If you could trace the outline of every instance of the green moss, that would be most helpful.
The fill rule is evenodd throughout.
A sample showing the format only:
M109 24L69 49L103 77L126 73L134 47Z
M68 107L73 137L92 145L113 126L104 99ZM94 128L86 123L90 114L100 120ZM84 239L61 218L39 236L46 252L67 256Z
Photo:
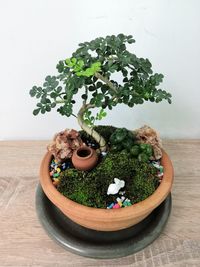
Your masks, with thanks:
M124 189L126 192L125 196L130 199L133 204L144 199L153 193L158 185L156 175L156 168L145 162L139 162L137 159L129 157L126 152L122 151L113 153L109 152L105 158L103 158L96 168L88 172L80 171L73 169L68 169L61 174L61 181L57 189L64 195L72 200L84 205L93 207L104 208L110 203L116 200L116 195L107 195L107 191L109 184L113 183L115 177L125 180L125 187Z
M136 203L141 201L145 199L151 195L156 189L159 185L157 175L156 177L157 171L157 169L148 163L144 162L138 162L138 163L135 174L132 181L128 180L126 187L126 191L129 195L129 197L131 201L131 203Z
M82 185L79 185L75 188L76 190L68 196L70 199L77 202L87 206L91 206L91 200L89 198L89 193L87 188L83 186L85 184L80 184Z

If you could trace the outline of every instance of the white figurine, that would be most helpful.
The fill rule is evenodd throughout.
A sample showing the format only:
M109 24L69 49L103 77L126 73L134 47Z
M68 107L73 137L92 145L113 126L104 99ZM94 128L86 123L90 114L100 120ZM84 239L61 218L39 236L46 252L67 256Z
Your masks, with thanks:
M117 194L121 188L123 188L125 185L125 181L123 180L119 180L118 178L114 178L114 183L109 185L107 192L107 195L111 195L109 194L113 195Z

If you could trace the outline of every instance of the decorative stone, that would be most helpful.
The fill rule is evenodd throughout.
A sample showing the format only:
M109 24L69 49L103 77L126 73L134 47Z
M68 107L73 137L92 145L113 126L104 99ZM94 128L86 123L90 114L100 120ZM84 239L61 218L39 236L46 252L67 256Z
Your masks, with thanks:
M62 171L60 170L62 169L58 168L55 170L59 173Z
M113 207L113 209L121 208L120 207L120 206L117 202Z
M123 207L131 206L132 205L129 199L128 198L124 200L126 201L123 202Z
M112 209L115 204L116 203L112 203L106 208L108 209Z
M101 153L104 158L107 154L107 152L101 152Z
M121 198L122 203L125 199L125 197L123 195Z
M50 176L53 176L54 172L55 171L51 171L50 174Z
M57 178L53 178L53 185L56 186L59 184L60 180Z
M117 204L121 207L122 207L122 202L120 200Z

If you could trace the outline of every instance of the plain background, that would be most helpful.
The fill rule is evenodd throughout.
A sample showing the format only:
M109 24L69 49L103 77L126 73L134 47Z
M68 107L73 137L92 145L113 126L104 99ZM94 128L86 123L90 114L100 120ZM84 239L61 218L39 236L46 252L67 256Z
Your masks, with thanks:
M152 62L154 71L166 75L162 87L173 95L173 102L170 106L166 101L158 104L148 102L133 109L122 105L115 108L100 124L110 124L131 129L147 124L158 130L163 138L200 138L200 95L199 91L200 53L200 0L103 0L99 1L93 0L12 0L0 1L0 140L27 139L50 139L54 133L66 128L79 128L75 118L63 117L55 111L35 117L31 114L37 101L29 96L29 91L33 85L41 85L47 74L56 75L56 63L61 59L69 58L80 42L89 41L97 37L121 33L133 35L137 42L131 46L130 51L136 53L137 56L147 58Z

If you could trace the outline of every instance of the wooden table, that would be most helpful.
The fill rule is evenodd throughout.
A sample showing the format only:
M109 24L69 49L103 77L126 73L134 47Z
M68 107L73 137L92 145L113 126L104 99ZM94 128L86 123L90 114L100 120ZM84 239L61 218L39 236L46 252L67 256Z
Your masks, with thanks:
M0 151L1 155L0 162L0 266L71 266L81 267L90 266L111 266L115 267L120 266L146 267L157 266L178 266L182 267L187 266L200 266L200 140L168 140L164 142L164 147L170 156L173 162L175 170L175 179L172 193L173 201L173 207L171 216L165 229L161 235L154 243L143 250L133 255L123 258L108 260L99 260L84 258L68 252L51 240L44 231L37 218L35 210L35 190L38 183L38 170L41 158L46 149L47 141L12 141L0 142Z

